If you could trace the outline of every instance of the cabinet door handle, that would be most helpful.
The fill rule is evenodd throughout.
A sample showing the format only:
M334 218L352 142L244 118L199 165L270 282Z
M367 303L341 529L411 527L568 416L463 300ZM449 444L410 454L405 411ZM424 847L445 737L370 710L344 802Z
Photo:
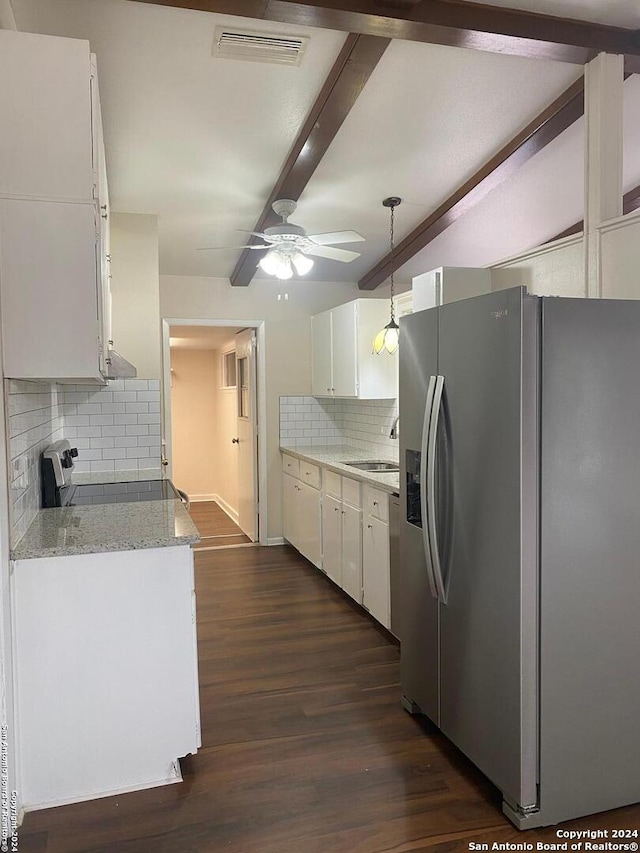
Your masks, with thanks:
M334 508L334 512L339 512L339 510L336 506L336 508Z
M373 501L373 506L378 506L378 501Z
M233 438L232 441L232 443L237 444L239 443L239 438Z
M372 529L372 525L370 524L367 525L368 529Z
M345 515L346 513L346 511L344 510L342 510L342 515Z

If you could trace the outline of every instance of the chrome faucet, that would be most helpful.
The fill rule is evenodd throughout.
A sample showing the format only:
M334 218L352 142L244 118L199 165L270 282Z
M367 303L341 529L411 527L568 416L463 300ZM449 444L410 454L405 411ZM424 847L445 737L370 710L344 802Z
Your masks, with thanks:
M390 433L389 437L392 439L397 439L399 434L399 415L397 415L394 420Z

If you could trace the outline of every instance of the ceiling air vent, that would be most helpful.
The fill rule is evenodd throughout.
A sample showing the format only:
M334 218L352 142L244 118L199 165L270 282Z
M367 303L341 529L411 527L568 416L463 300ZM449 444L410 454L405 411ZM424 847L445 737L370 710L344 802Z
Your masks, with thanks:
M297 66L300 62L309 40L309 36L301 36L279 35L255 31L234 31L221 27L217 27L215 33L213 52L214 57L247 60Z

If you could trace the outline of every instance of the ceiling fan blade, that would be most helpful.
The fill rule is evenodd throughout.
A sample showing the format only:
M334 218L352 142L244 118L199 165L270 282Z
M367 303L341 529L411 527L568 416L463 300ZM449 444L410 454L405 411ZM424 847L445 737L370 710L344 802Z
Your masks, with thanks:
M306 253L312 256L320 257L343 262L350 262L361 256L360 253L342 249L325 246L318 246L308 250Z
M325 233L308 235L308 239L309 239L320 245L347 243L365 241L365 238L357 232L353 231L338 231Z
M238 246L216 247L197 247L197 251L222 250L250 249L257 250L267 249L271 247L267 245L246 245L242 246Z

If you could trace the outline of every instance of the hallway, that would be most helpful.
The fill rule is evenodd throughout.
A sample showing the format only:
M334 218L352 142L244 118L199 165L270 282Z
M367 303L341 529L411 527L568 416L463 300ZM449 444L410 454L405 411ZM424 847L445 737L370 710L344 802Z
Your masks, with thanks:
M427 723L410 718L399 706L399 650L319 573L287 546L266 548L243 548L196 554L196 571L203 748L182 762L184 783L36 813L27 817L20 836L20 853L341 853L418 853L439 848L443 853L464 853L472 842L557 840L555 827L521 834L501 815L499 794L470 763ZM640 822L640 806L573 822L571 828L636 828Z

